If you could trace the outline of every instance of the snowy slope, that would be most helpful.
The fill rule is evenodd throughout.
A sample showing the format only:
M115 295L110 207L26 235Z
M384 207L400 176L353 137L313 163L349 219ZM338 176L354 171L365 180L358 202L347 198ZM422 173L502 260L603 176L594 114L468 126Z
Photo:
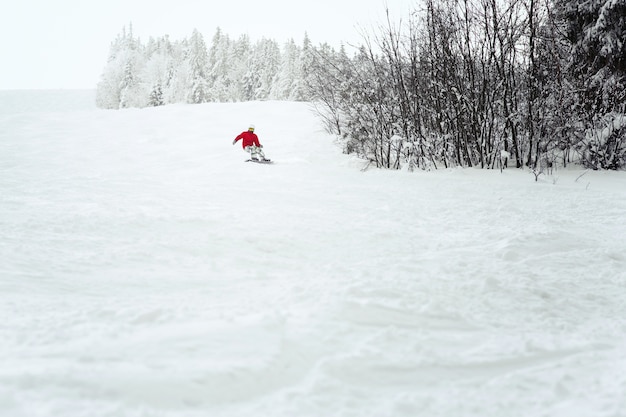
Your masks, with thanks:
M520 171L443 170L427 173L360 171L360 163L340 153L305 103L263 102L259 103L184 105L126 111L16 112L0 116L0 417L64 416L269 416L273 417L366 416L498 416L626 416L626 174L560 170L536 183L532 174ZM246 154L230 142L252 121L274 165L245 164Z

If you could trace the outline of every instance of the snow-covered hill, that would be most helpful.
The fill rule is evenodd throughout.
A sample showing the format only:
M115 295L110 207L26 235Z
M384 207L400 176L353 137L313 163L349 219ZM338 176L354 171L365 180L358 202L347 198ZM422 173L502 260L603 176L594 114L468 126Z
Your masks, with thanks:
M324 416L393 417L626 416L626 174L607 172L558 171L535 182L533 174L512 169L504 172L466 169L420 172L360 171L360 163L341 153L305 103L258 102L233 104L177 105L151 109L116 111L13 112L0 118L0 417L195 416L315 417ZM274 165L245 164L246 154L231 140L252 121Z

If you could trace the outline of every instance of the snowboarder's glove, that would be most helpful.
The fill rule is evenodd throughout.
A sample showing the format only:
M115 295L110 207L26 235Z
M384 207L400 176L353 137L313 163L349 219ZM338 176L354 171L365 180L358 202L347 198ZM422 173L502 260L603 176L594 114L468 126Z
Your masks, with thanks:
M232 144L235 145L237 141L236 139L234 140L233 140Z

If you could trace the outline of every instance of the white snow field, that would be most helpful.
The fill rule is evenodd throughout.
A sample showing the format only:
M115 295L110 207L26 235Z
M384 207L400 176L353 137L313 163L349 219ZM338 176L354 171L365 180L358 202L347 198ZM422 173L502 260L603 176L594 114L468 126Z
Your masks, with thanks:
M325 417L509 417L626 417L626 173L559 170L536 181L529 171L457 169L418 172L361 170L362 163L341 153L306 103L254 102L233 104L175 105L157 108L124 110L6 111L0 115L0 417L204 417L208 416ZM274 165L245 164L246 153L231 141L252 122Z

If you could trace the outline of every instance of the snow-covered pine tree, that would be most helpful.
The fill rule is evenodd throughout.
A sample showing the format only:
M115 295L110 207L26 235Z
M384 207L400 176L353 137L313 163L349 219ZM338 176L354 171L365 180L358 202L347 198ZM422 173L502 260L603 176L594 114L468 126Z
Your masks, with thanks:
M626 133L622 121L626 112L626 24L626 0L565 0L556 4L565 23L566 35L572 46L570 59L568 63L569 80L578 90L578 113L587 128L582 152L585 157L585 163L592 168L615 169L626 166Z
M133 99L132 95L138 82L138 80L134 72L135 70L134 64L132 60L127 60L124 66L123 75L120 85L120 99L119 108L125 108L132 107Z
M218 27L213 37L209 51L208 58L208 75L211 100L221 102L230 101L229 90L231 82L230 67L230 55L231 42L228 36L222 32L221 28Z
M260 88L260 76L259 67L254 64L251 58L246 66L246 71L242 79L242 88L241 86L242 100L245 101L251 101L255 99L255 95L256 91Z
M281 56L280 68L273 81L270 93L270 98L277 100L290 100L297 94L295 90L299 76L299 70L300 50L292 38L291 40L284 44Z
M162 89L161 84L157 83L155 84L154 84L151 90L148 102L148 106L155 107L164 105L165 103L164 97Z
M122 81L124 77L125 65L128 60L128 55L126 27L122 27L122 33L117 35L116 39L111 44L109 50L109 56L105 67L101 76L101 79L97 86L96 97L96 103L98 107L110 109L117 109L120 105L120 101Z
M256 69L259 75L259 86L254 93L253 100L266 100L270 98L270 94L274 80L280 68L281 57L280 48L275 40L263 38L255 44L254 61L250 63L250 68Z
M298 83L298 100L307 101L312 99L312 92L310 88L311 82L310 84L309 79L312 75L312 68L314 60L314 48L307 32L305 31L300 54L298 74L299 74Z
M166 103L182 103L186 101L189 75L187 56L188 50L188 42L186 38L185 39L167 44L168 50L169 61L167 65L166 81L164 91L165 99Z
M209 91L208 70L208 54L205 42L202 36L198 30L194 29L189 43L187 56L189 76L189 85L186 102L194 104L203 103L209 101L210 95Z
M566 35L572 46L569 70L583 88L584 93L581 105L588 110L611 111L615 110L623 112L626 101L626 41L626 0L564 0L560 5L566 25Z
M168 86L171 79L171 74L170 69L172 66L171 44L167 36L157 39L150 39L146 48L146 63L142 79L149 91L148 106L158 106L166 104L165 90Z
M227 56L229 71L229 77L231 81L226 92L226 96L233 101L244 101L248 100L246 92L246 75L248 71L248 66L251 59L252 51L252 47L249 36L245 34L239 37L236 41L232 42L229 50Z
M128 31L123 27L122 32L111 45L110 49L109 58L97 87L97 94L96 103L99 107L112 109L128 107L141 107L146 105L148 95L142 90L141 75L144 65L143 47L140 40L134 37L131 24Z

